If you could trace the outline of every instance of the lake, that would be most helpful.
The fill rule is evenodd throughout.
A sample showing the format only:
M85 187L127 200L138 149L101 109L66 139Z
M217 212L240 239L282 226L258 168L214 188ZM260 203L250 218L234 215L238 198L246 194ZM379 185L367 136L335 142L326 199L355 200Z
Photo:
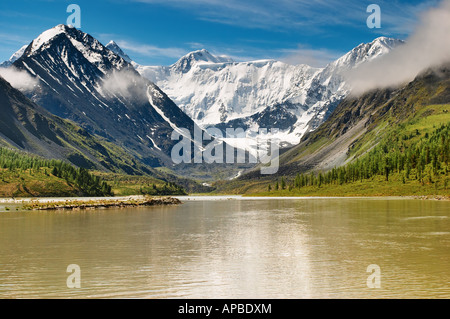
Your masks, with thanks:
M306 199L215 197L181 197L183 205L153 207L80 211L26 212L12 204L0 204L0 298L294 298L450 298L450 202L391 198L322 198ZM80 288L68 288L67 279L73 275L79 280ZM67 272L67 266L79 265L80 272ZM372 288L376 282L380 288Z

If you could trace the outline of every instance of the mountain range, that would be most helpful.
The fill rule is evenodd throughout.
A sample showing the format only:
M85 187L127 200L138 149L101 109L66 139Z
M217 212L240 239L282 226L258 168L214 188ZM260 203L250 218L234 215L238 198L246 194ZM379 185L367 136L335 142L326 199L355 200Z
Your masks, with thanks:
M323 68L316 68L305 65L293 65L273 60L265 60L246 62L236 62L229 58L221 56L216 56L204 49L189 53L171 66L144 66L134 63L136 70L142 75L156 84L191 118L202 128L215 127L224 130L228 127L256 131L260 128L276 127L281 132L276 135L284 146L290 146L298 144L302 136L307 132L317 129L336 107L349 93L343 74L363 63L379 58L405 42L384 37L380 37L369 43L361 44L340 58ZM120 55L124 52L115 44L109 48Z
M252 166L220 165L173 165L170 152L177 141L170 140L171 133L185 127L191 132L212 127L224 130L229 127L256 131L260 128L279 128L281 132L277 134L286 150L282 151L280 173L288 175L299 170L328 169L345 163L352 159L348 152L360 139L373 131L369 124L382 106L392 108L391 101L408 98L394 90L379 90L355 101L345 80L345 72L365 63L381 57L401 45L404 41L381 37L370 43L360 45L324 68L316 68L305 65L294 65L272 60L236 62L227 57L214 55L205 50L191 52L170 66L144 66L134 62L113 40L105 46L88 34L69 26L60 25L46 31L2 64L4 68L31 79L31 85L18 91L1 78L0 91L2 111L9 116L0 123L0 137L3 145L23 149L42 156L66 159L79 166L131 174L162 174L153 168L164 167L164 171L205 180L219 177L225 179L238 175ZM242 175L239 180L251 179L255 172Z
M45 32L33 41L35 48L29 51L25 46L13 55L9 61L4 62L3 66L11 65L22 58L26 61L28 54L39 55L42 60L40 65L34 64L30 71L21 61L16 63L17 67L31 73L38 69L43 73L61 73L50 76L43 74L37 74L47 88L47 92L27 94L38 103L44 105L54 114L72 119L87 126L89 130L103 136L111 135L108 129L109 124L98 125L98 117L79 109L75 110L64 102L62 107L55 95L74 96L74 100L85 94L91 102L76 102L77 105L87 105L96 108L111 104L111 99L104 101L108 94L98 81L107 75L125 69L130 82L136 82L130 66L134 67L141 75L157 85L188 117L182 115L173 117L179 127L194 127L191 119L202 128L215 127L224 130L229 127L256 131L260 128L277 127L280 131L276 137L280 139L282 146L296 145L305 133L316 129L331 113L341 100L348 95L349 89L342 74L362 63L375 59L388 53L394 48L401 45L404 41L381 37L370 43L360 45L324 68L314 68L307 65L293 65L273 60L266 60L246 62L236 62L226 56L215 56L204 49L189 53L170 66L143 66L133 61L113 40L104 47L98 41L76 29L61 25ZM56 42L52 45L71 48L75 44L79 57L72 57L76 62L78 58L87 61L90 68L71 71L77 64L61 60L53 61L52 56L59 51L44 45L46 53L42 52L39 44L47 41ZM137 129L131 143L138 153L149 153L157 157L160 148L154 134L144 134L143 125L138 125L142 129ZM124 121L137 121L136 117L130 120L127 110L120 107L124 104L119 102L109 122ZM124 60L120 62L113 62L107 56L101 64L94 60L106 52L97 49L101 46L108 49ZM127 99L129 94L136 90L141 91L146 84L139 83L130 88L127 84L120 86L121 99ZM142 149L143 139L150 145L151 151ZM62 34L70 40L57 44ZM169 144L164 150L165 155L169 154L168 147L174 146ZM150 157L146 160L153 165L157 164ZM61 93L55 88L61 85L65 87L60 89ZM155 114L148 114L142 118L155 116ZM55 65L62 65L61 69L55 69ZM47 62L51 65L43 67ZM65 83L69 79L67 89ZM169 160L164 156L166 164Z

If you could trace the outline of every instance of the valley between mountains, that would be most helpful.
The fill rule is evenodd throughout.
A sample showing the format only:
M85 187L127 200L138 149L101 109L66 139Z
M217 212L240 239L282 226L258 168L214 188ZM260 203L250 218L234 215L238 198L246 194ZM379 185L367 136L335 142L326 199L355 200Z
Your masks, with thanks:
M363 65L384 57L404 45L404 41L383 37L358 45L342 57L322 68L290 64L273 60L237 62L227 56L216 56L204 49L187 54L170 66L144 66L134 61L113 41L105 45L90 35L70 26L59 25L44 32L0 65L0 127L1 163L0 197L70 196L153 195L181 195L190 193L252 194L267 196L387 196L420 195L449 196L450 64L434 65L423 70L411 81L388 89L376 89L354 96L347 80L349 72ZM225 137L227 128L239 128L256 134L259 130L276 128L278 132L270 131L266 139L278 139L280 147L277 174L261 175L261 164L249 162L223 164L224 155L214 150L217 163L195 162L194 158L211 151L207 144L242 148L244 142L256 142L250 133L244 140ZM180 139L173 138L174 131L192 150L188 163L175 164L173 151ZM194 138L197 133L206 138L201 144ZM222 134L213 135L211 129ZM249 149L247 160L253 152Z

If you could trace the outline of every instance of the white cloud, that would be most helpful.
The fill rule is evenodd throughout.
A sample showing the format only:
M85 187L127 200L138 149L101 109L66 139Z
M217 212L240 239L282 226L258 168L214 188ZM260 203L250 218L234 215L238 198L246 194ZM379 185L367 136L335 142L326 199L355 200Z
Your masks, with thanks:
M351 86L354 94L359 94L369 90L379 88L394 87L412 80L422 71L430 67L437 66L450 61L450 0L444 0L439 7L431 9L424 13L421 18L420 23L413 34L410 36L405 45L399 47L387 55L368 63L362 65L356 69L351 71L346 74L347 81Z
M148 84L146 80L141 77L135 70L124 69L120 71L114 70L110 73L105 76L101 81L101 86L103 90L109 93L111 97L120 95L121 96L128 100L134 100L138 102L143 103L147 101L147 97L146 92Z
M32 90L39 84L39 80L33 77L28 73L26 71L20 70L14 67L10 67L8 68L0 68L0 75L7 81L15 88L23 92L27 92Z

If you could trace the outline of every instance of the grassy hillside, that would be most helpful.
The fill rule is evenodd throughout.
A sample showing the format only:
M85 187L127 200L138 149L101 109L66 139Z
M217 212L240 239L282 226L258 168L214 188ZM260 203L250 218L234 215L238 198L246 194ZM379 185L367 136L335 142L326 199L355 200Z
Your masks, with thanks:
M113 194L116 196L143 195L185 195L187 194L184 188L174 183L160 180L150 176L138 176L109 173L96 172L95 175L99 176L111 186Z
M309 175L299 174L293 179L285 178L267 186L267 193L283 194L288 193L300 195L353 196L365 196L369 195L382 196L413 195L450 195L450 178L449 174L450 170L449 162L450 158L450 122L436 126L427 118L420 118L394 130L373 149L353 162L327 172L313 173ZM435 111L443 108L433 106L427 109ZM428 122L430 125L421 125ZM436 114L437 119L440 114Z
M112 195L111 187L104 181L100 178L91 174L85 169L81 168L77 168L65 162L57 160L48 160L25 153L3 148L0 148L0 197L25 197L58 196L107 196Z
M155 196L170 195L186 195L184 188L170 181L165 181L149 176L137 176L102 172L98 171L90 172L83 168L77 168L69 163L57 160L49 160L23 152L0 147L0 197L39 197L104 196L149 195Z
M246 195L255 196L277 196L282 197L286 196L337 197L349 197L360 196L364 197L391 196L443 196L450 199L450 188L444 187L443 180L432 183L426 182L423 184L415 179L411 179L403 183L403 174L394 173L391 177L389 182L386 182L383 176L375 176L369 180L357 181L341 185L337 184L323 185L305 186L299 189L288 185L284 190L280 188L278 191L274 189L275 183L265 183L255 184L247 190ZM272 190L268 192L268 185L271 185Z

